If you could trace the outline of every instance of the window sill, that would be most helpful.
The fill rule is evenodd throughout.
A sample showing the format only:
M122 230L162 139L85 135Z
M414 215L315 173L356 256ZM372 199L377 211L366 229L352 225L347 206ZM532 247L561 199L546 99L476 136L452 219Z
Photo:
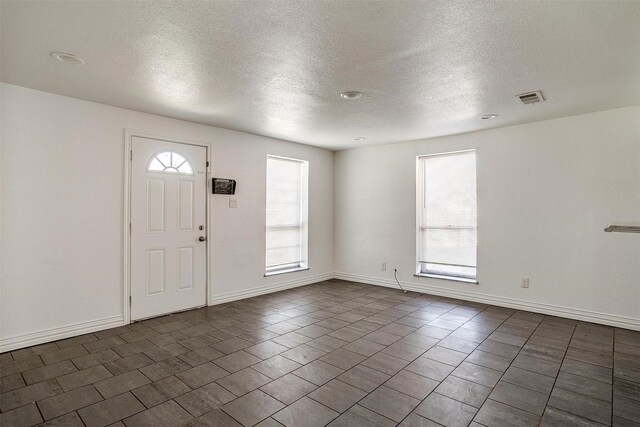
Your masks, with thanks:
M302 271L309 270L309 267L296 267L294 268L286 269L275 271L270 272L266 272L263 277L267 277L288 273L297 272Z
M475 279L467 278L452 276L435 274L425 273L417 273L413 275L416 277L422 277L440 279L460 282L474 284L480 283Z

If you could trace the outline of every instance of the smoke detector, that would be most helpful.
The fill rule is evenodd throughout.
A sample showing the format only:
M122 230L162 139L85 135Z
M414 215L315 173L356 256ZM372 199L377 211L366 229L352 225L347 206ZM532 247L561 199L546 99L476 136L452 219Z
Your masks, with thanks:
M520 100L523 104L527 105L536 103L541 102L545 100L542 95L541 91L532 91L534 92L530 92L521 94L515 96L516 99Z

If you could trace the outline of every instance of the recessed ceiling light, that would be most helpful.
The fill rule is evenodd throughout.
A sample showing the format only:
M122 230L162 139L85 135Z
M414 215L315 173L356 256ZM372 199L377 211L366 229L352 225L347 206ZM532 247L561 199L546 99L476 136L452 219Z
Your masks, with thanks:
M495 114L487 114L489 115L485 115L478 117L482 120L488 120L493 119L497 117L499 117Z
M354 141L362 141L366 140L366 137L356 137L355 136Z
M340 96L341 98L349 100L358 99L362 97L364 95L360 92L356 91L346 91L340 94Z
M76 65L81 65L85 63L86 62L82 59L72 54L63 52L53 52L49 55L54 58L62 62L63 62Z

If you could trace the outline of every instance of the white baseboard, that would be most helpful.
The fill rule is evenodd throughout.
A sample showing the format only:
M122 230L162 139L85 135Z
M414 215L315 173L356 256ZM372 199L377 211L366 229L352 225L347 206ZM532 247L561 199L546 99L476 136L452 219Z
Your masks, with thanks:
M0 353L76 336L124 325L124 318L122 314L101 319L95 320L23 334L0 338ZM210 299L209 304L214 305L293 288L328 280L335 276L332 272L310 276L302 278L290 280L266 286L258 286L253 288L216 295Z
M214 295L210 298L209 305L216 305L261 295L311 284L335 278L332 272L325 273L286 281L275 284L259 286L243 290L230 292Z
M0 353L58 340L120 326L124 325L123 315L110 316L111 317L68 325L20 335L16 335L9 337L4 337L0 338Z
M407 290L416 292L448 297L482 303L551 315L627 329L640 330L640 319L554 305L480 293L460 290L449 289L426 284L419 284L401 281L402 286ZM334 278L398 289L398 285L394 280L339 272L334 272Z
M449 289L432 285L401 282L402 286L407 290L417 292L477 302L556 316L622 328L640 331L640 319L621 316L517 299L461 290ZM109 317L20 335L0 338L0 353L49 342L124 325L123 314ZM215 305L298 287L332 279L338 279L398 289L395 280L338 272L330 272L282 282L265 286L257 286L249 289L219 294L211 297L208 305Z

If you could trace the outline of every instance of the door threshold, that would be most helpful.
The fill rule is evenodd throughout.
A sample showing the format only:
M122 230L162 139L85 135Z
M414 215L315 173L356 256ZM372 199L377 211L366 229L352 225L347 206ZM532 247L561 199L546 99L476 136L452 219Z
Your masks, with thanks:
M193 310L202 308L208 306L205 304L203 305L197 306L180 310L163 314L155 315L130 321L130 325L131 324L148 320L155 319L167 316L172 316L176 314Z

